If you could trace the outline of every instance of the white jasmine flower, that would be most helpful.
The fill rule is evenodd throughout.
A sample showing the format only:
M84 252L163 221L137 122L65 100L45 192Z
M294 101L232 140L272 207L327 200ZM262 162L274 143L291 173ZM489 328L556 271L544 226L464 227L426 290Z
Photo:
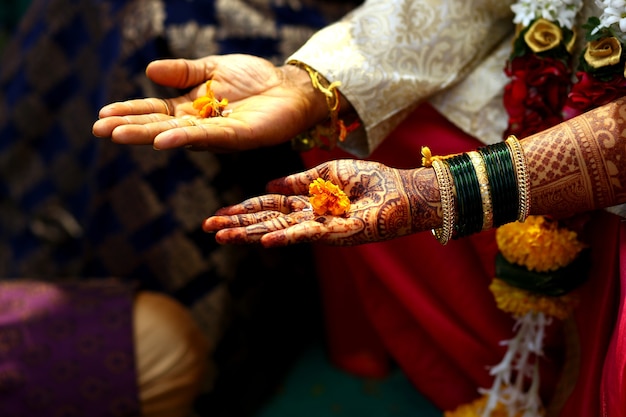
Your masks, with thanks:
M541 18L558 23L562 28L572 29L577 14L582 6L582 0L520 0L511 6L511 10L515 13L514 23L519 24L520 22L523 26L527 26L535 19ZM624 2L626 0L618 0Z
M596 0L596 4L604 10L600 18L600 23L598 27L596 27L592 33L596 33L600 28L611 28L615 30L619 29L620 32L626 32L626 0Z
M490 375L494 376L494 382L490 389L480 388L479 392L487 396L488 400L480 417L488 417L492 415L498 403L506 405L509 416L541 416L540 411L543 407L539 393L540 377L537 359L543 355L543 347L545 330L552 320L543 313L532 311L517 319L515 326L517 332L513 339L502 342L502 344L508 346L502 361L490 369ZM531 385L527 385L528 379Z

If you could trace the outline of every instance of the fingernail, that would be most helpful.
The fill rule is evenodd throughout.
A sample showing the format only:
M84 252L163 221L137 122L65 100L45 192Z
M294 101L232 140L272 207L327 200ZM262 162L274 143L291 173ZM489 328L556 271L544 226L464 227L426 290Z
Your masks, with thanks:
M153 147L158 150L169 149L176 147L175 138L169 137L171 136L169 132L163 132L156 136L153 142Z
M169 141L158 136L154 139L153 143L153 147L155 150L159 150L168 149L168 145Z

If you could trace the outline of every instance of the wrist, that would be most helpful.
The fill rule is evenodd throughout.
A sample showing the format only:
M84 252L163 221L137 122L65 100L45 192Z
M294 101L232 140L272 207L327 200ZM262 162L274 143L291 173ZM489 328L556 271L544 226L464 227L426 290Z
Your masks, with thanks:
M310 81L310 87L303 87L302 73L297 77L300 88L305 88L304 97L311 97L312 108L318 110L322 109L320 98L324 98L327 115L324 119L319 119L320 113L316 111L306 115L307 119L315 121L313 127L295 137L292 141L294 148L301 150L308 150L314 147L330 150L336 146L337 142L343 142L349 133L357 128L361 122L352 116L349 125L339 117L342 107L349 108L348 102L339 92L340 81L330 82L311 67L298 61L290 61L287 65L292 65L306 72ZM317 92L311 95L311 88Z
M441 191L439 186L434 168L430 167L420 167L418 168L400 171L403 179L405 193L408 197L410 210L411 226L413 232L422 232L442 227L443 221L441 208Z
M313 86L309 72L304 68L294 63L290 63L279 68L281 69L286 80L291 86L299 91L304 104L304 109L309 125L305 128L309 128L317 124L322 122L328 118L328 108L325 95Z
M443 221L441 226L432 231L441 244L446 244L450 239L463 237L516 221L522 222L528 217L530 207L529 190L530 186L526 160L522 147L516 137L511 135L505 141L479 148L475 151L445 156L432 156L429 147L422 147L422 166L434 168L439 193Z

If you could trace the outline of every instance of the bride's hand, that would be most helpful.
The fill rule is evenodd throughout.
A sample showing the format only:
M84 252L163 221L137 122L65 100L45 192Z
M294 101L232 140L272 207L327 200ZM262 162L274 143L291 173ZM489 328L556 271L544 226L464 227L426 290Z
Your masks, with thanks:
M439 192L432 188L437 183L431 170L418 169L410 170L395 169L376 162L357 160L338 160L324 163L310 170L272 181L268 186L269 194L249 199L239 204L221 209L214 215L205 220L203 227L206 232L216 232L216 240L222 244L235 244L259 242L266 248L304 242L320 242L332 245L355 245L386 240L439 226L442 220L437 212L439 205ZM351 202L351 206L346 216L320 215L314 213L310 206L308 194L309 184L318 178L331 181L347 194Z

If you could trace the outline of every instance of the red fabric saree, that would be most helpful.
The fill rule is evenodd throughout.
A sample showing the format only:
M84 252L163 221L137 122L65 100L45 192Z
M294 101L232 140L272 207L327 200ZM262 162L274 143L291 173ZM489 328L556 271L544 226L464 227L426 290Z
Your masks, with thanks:
M386 242L350 247L314 246L326 318L329 352L332 361L339 367L362 376L382 376L395 361L417 388L443 410L453 409L478 397L478 387L491 387L489 368L501 360L505 349L499 343L512 337L514 320L497 308L488 287L494 273L494 258L497 250L493 230L441 245L428 233L422 233ZM600 210L592 215L593 274L579 291L582 304L576 309L573 326L554 320L545 343L542 380L543 393L564 416L626 416L626 312L624 308L626 277L626 267L622 266L620 278L619 254L626 257L626 234L620 240L620 227L626 232L618 217ZM399 168L417 167L421 162L421 146L429 146L435 156L475 149L481 144L451 124L428 105L422 105L368 158ZM330 152L314 150L302 154L307 166L313 166L325 160L351 156L339 150Z

